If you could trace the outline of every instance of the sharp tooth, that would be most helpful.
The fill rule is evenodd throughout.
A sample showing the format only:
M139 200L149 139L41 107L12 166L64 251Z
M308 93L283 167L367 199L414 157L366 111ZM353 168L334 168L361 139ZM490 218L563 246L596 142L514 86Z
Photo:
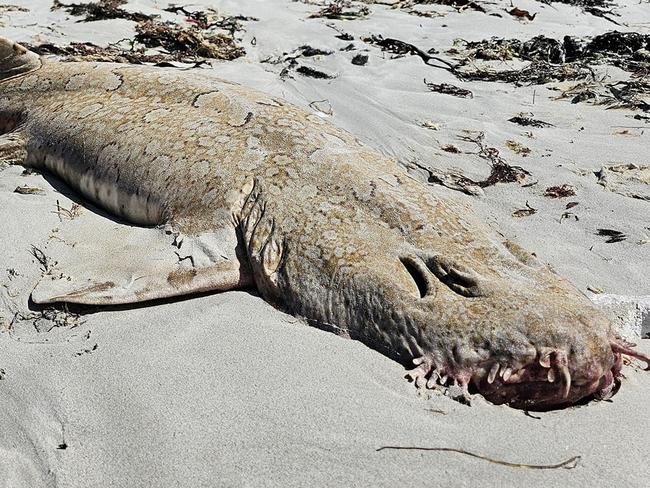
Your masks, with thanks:
M512 373L512 369L509 367L508 367L503 371L503 375L502 375L504 382L507 382L510 377L511 377Z
M548 372L547 376L547 380L552 383L555 381L555 373L553 369L549 369Z
M492 367L488 375L487 380L488 384L492 384L494 381L498 372L499 372L500 366L497 362Z
M427 388L431 389L435 389L437 383L440 377L438 373L435 370L431 375L427 383Z
M564 387L563 398L567 398L570 391L572 381L570 373L568 367L564 364L558 364L558 368L563 377L564 383Z

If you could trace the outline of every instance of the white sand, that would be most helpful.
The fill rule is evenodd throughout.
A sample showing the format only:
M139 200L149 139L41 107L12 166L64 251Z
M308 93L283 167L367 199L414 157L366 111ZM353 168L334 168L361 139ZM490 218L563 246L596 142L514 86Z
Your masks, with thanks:
M527 417L523 412L477 400L470 408L438 395L425 400L403 378L404 368L360 344L311 328L245 292L232 292L150 306L98 312L49 331L50 321L29 319L27 298L40 273L30 246L42 247L59 221L55 202L68 209L74 203L39 175L21 176L21 167L0 172L0 247L0 365L5 375L0 384L0 480L6 487L179 486L607 486L641 487L650 484L645 435L649 429L650 375L627 366L622 390L610 401ZM475 12L456 13L446 7L429 7L449 15L428 20L375 4L368 19L345 22L306 18L320 8L286 0L206 1L193 3L214 6L225 13L257 16L242 35L247 57L214 65L214 74L277 94L307 109L311 101L327 99L334 112L332 120L387 154L442 169L457 168L476 178L487 176L489 166L475 155L444 153L439 146L449 143L473 152L472 145L457 139L463 130L485 131L487 144L499 148L507 162L527 168L539 183L529 188L507 183L487 189L484 196L471 197L449 190L450 195L469 201L494 228L532 250L587 294L587 286L626 297L650 295L648 276L650 257L649 203L606 191L591 172L608 163L648 164L648 130L633 128L621 136L619 126L644 127L644 122L631 119L632 112L549 99L558 94L543 87L516 88L508 84L461 83L445 71L426 66L417 56L394 59L357 38L378 33L428 48L448 49L456 37L475 41L495 35L526 39L534 36L593 35L614 29L650 32L648 4L619 0L622 28L564 5L519 0L517 6L539 14L533 22L523 23L509 17L505 0L486 6L502 18ZM133 36L133 22L117 20L81 24L44 0L13 0L32 11L2 13L2 35L29 42L91 41L102 44ZM259 62L305 44L336 51L332 56L304 59L298 62L339 76L333 80L316 80L295 75L283 82L277 77L281 67ZM502 466L452 452L376 451L382 445L456 447L514 463L547 464L582 456L576 469L534 470ZM432 82L448 82L474 91L473 100L427 92L422 79ZM530 130L506 121L519 112L529 112L556 127ZM545 187L566 183L577 187L577 197L555 200L542 196ZM630 238L613 245L594 235L597 227L623 230ZM129 10L158 13L168 2L141 0L129 2ZM326 24L354 35L358 51L338 52L350 42L335 39L337 32ZM531 155L522 158L505 147L508 138L531 148ZM22 184L44 188L46 195L18 195L12 191ZM581 202L572 210L580 219L558 222L568 200ZM530 217L514 218L511 214L527 202L539 211ZM351 56L366 50L370 58L367 66L350 65ZM425 119L440 125L436 132L417 125ZM650 354L650 340L639 340L639 349ZM620 71L610 67L603 71L616 76Z

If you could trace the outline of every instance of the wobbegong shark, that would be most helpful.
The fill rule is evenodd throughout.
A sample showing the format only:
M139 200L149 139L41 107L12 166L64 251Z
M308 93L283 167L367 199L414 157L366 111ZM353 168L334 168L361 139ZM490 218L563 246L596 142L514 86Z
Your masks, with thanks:
M106 212L108 224L92 224L82 216L68 222L48 248L58 263L57 272L44 275L31 294L34 303L129 304L195 293L254 287L265 301L314 325L360 341L410 368L406 375L420 388L437 388L455 384L467 393L476 391L492 402L530 410L566 406L586 398L611 396L620 384L622 355L635 356L650 365L650 360L614 334L610 321L581 292L517 244L501 238L472 215L471 208L411 178L397 162L367 147L346 131L279 98L199 72L130 65L46 60L5 38L0 40L0 160L56 175L86 200Z

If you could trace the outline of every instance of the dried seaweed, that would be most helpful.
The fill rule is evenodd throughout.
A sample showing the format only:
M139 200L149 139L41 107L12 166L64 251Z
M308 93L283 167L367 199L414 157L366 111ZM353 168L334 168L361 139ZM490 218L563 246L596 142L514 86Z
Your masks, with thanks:
M378 46L383 50L381 51L389 52L399 57L406 55L414 55L418 56L428 65L445 69L452 72L455 70L455 66L447 61L433 55L409 43L393 38L385 38L380 35L374 35L367 38L363 38L362 40L367 43ZM430 63L434 61L446 66L438 66Z
M618 25L618 22L611 18L611 16L620 16L613 9L616 5L613 1L609 0L538 0L543 3L550 4L554 2L580 7L584 11L592 15L603 18L613 23Z
M517 217L519 218L529 216L534 214L537 213L537 209L534 208L530 206L528 202L525 203L526 207L526 208L515 210L512 214L513 217Z
M30 9L26 7L14 5L0 5L0 12L30 12Z
M454 96L464 98L473 98L473 93L469 90L445 83L440 84L428 83L425 78L424 82L427 87L430 91Z
M335 78L335 76L307 66L302 65L297 68L296 72L304 76L319 79L331 79Z
M242 16L230 17L219 16L214 10L198 11L189 11L184 7L170 6L166 10L177 13L183 13L193 25L185 28L170 22L161 22L148 15L132 13L119 8L127 2L123 0L101 0L96 2L73 4L63 4L56 0L52 8L62 8L73 15L84 16L83 21L89 21L113 18L123 18L136 21L136 35L128 49L121 48L116 44L103 48L90 43L73 43L66 47L44 44L32 47L40 54L55 54L64 56L69 60L109 61L127 63L153 63L167 65L172 62L196 63L206 58L229 60L245 55L245 50L234 41L234 32L242 29L240 21L257 19ZM146 55L143 48L162 48L165 52ZM207 31L215 28L227 30L230 34L214 33Z
M357 54L352 58L351 63L358 66L362 66L366 65L369 59L368 55L362 54Z
M567 184L562 185L549 187L545 189L544 196L552 198L563 198L576 195L575 187Z
M530 12L526 10L517 8L518 7L515 7L508 11L510 15L519 19L525 19L529 21L533 21L538 13L532 14L530 14Z
M259 62L277 65L284 65L279 75L282 80L290 77L290 73L294 70L305 76L324 79L331 79L336 77L307 66L300 66L298 62L300 58L331 55L332 51L316 48L308 45L304 45L288 53L286 52L279 56L265 58Z
M14 189L14 193L25 195L41 195L45 194L44 190L42 188L30 186L28 185L21 185L23 186L19 186Z
M111 19L122 19L131 20L137 22L152 20L152 16L141 13L134 12L130 12L119 7L126 4L128 0L100 0L96 2L64 4L58 0L54 0L52 10L61 9L74 16L81 16L85 17L78 22L88 22Z
M417 4L421 5L423 4L427 5L431 4L449 6L459 11L470 10L486 13L486 11L481 4L472 0L414 0L412 4Z
M309 16L308 18L324 18L334 20L353 20L363 18L370 15L371 11L367 6L355 7L348 6L347 3L341 0L337 0L321 9L321 10Z
M620 81L612 83L605 83L601 80L595 80L579 83L563 90L557 98L561 99L570 98L572 103L589 102L596 105L603 105L613 109L625 108L641 110L645 112L650 112L650 104L646 100L650 94L650 79L646 77L634 80Z
M138 64L149 63L157 64L167 62L172 60L172 56L161 54L150 55L144 54L143 50L127 49L120 48L115 45L105 47L101 47L91 43L72 43L67 46L59 46L49 43L45 43L37 45L24 44L24 46L40 55L54 55L61 56L63 61L86 61L109 62Z
M135 40L148 48L163 48L169 53L174 55L177 61L189 59L206 58L231 60L245 55L245 50L236 44L232 38L223 34L206 34L198 28L184 28L171 23L149 21L137 24Z
M475 196L481 195L484 193L482 188L476 184L476 182L460 174L453 172L444 172L435 168L429 167L421 164L416 161L411 161L405 166L412 167L422 170L426 173L427 181L430 184L435 184L443 186L456 191L459 191L468 195Z
M507 121L523 126L530 126L538 128L553 127L553 124L548 123L537 119L532 118L532 114L527 114L521 113L509 119Z
M604 243L615 243L620 242L627 239L627 235L620 231L611 229L607 229L599 228L596 233L596 235L609 238Z
M393 450L409 450L428 451L451 452L457 453L465 455L492 463L515 468L521 468L541 470L554 469L574 469L582 456L574 456L562 462L555 464L536 465L519 463L514 463L500 460L461 449L445 447L427 447L405 446L382 446L375 451L379 451L388 449Z
M461 139L476 144L479 150L477 155L490 163L492 169L490 175L484 180L474 183L483 188L499 183L522 182L530 173L524 169L518 166L510 166L501 156L497 148L487 146L485 142L485 133L479 132L474 135L470 135L462 136Z
M650 59L646 53L650 48L650 34L642 34L634 32L625 32L612 31L592 37L580 38L567 35L561 40L540 35L527 40L493 38L486 40L471 42L463 41L468 58L490 60L507 60L515 58L519 58L526 61L559 64L578 62L587 63L611 64L627 71L635 72L650 67L649 63Z
M515 153L523 157L527 157L531 153L531 149L513 140L506 140L505 143L506 147Z
M483 81L512 83L516 85L541 85L552 82L563 81L572 81L593 78L594 74L593 70L587 66L577 64L555 65L544 62L532 62L531 64L521 69L503 70L497 71L492 69L482 68L475 68L468 70L456 71L457 76L462 80L471 81Z
M164 11L184 15L187 22L192 24L202 30L206 30L216 28L227 31L232 38L236 33L244 30L242 22L254 21L258 21L258 18L238 15L236 16L220 16L216 10L209 8L205 10L190 10L185 6L179 6L171 3Z

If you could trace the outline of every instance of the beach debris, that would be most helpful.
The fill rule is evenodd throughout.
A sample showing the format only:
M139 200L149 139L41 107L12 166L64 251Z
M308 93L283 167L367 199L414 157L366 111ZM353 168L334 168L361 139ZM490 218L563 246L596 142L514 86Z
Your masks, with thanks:
M572 64L556 65L542 61L535 61L520 69L516 69L496 70L490 67L479 66L468 69L456 70L454 73L461 79L467 81L481 81L511 83L517 86L528 85L543 85L551 82L581 80L594 77L594 72L589 66L585 66L578 64Z
M445 447L427 447L405 446L382 446L375 451L390 450L406 450L427 451L452 452L461 454L493 463L509 467L541 470L552 469L574 469L577 465L582 456L574 456L562 462L555 464L545 464L539 465L518 463L514 463L500 460L462 449Z
M177 62L186 59L209 58L216 59L231 60L245 55L245 49L236 44L232 37L224 34L207 34L195 27L185 28L172 23L148 21L137 24L135 40L146 47L151 48L163 48L169 53L175 53Z
M568 202L565 207L567 210L572 208L580 204L578 203L580 202L573 201L572 202Z
M51 272L53 265L50 260L41 249L33 245L32 245L30 250L30 254L38 261L41 266L41 270L44 274L48 274Z
M589 285L585 288L589 291L595 294L600 294L604 293L604 290L602 288L595 286Z
M61 56L68 61L96 61L141 64L151 63L163 66L172 66L172 62L192 63L197 66L207 59L231 60L245 55L245 50L235 40L234 33L243 29L241 21L258 20L252 17L236 16L232 17L222 16L212 9L191 11L184 7L170 6L165 10L185 15L189 26L181 26L172 22L161 22L153 16L129 12L119 7L126 4L126 0L102 0L98 2L67 4L55 1L53 9L62 8L73 15L85 17L80 21L91 21L109 18L123 18L137 22L135 38L125 40L103 47L90 43L72 43L67 46L59 46L52 44L26 45L30 49L40 54L53 54ZM145 52L145 48L156 49L160 52ZM128 47L120 47L124 41L128 42ZM213 32L216 28L229 33Z
M601 80L594 80L587 82L582 82L564 89L556 99L565 99L570 98L573 104L584 102L589 102L595 105L603 105L609 108L617 109L624 108L641 110L645 112L650 112L650 103L646 101L647 97L650 92L650 79L645 77L637 80L618 81L613 83L605 83Z
M40 55L55 55L60 56L63 61L89 61L108 62L137 64L150 63L155 64L164 63L173 60L169 55L161 54L145 54L143 49L134 49L133 44L128 48L122 48L117 45L111 45L107 47L101 47L91 43L71 43L66 46L61 46L49 43L44 43L37 45L33 45L25 43L24 46Z
M334 37L344 41L353 41L355 37L348 33L342 33Z
M522 157L526 157L530 155L531 149L513 140L506 140L505 143L506 147L515 153L522 156Z
M333 79L337 76L331 75L322 71L310 67L308 66L302 65L296 68L296 72L304 76L319 79Z
M66 308L61 310L54 308L48 308L39 312L35 312L40 316L34 318L33 325L37 332L42 333L46 333L50 331L55 327L72 328L79 326L83 322L79 314L69 312Z
M44 195L45 193L43 189L39 187L32 186L26 185L21 185L23 186L19 186L14 189L14 193L25 195Z
M566 219L572 219L576 221L579 221L579 219L578 215L577 215L572 212L563 212L560 217L559 222L561 223Z
M99 0L95 2L64 4L58 0L54 0L51 10L63 9L68 13L74 16L84 16L77 22L91 22L100 20L117 19L122 19L131 20L137 22L153 20L153 16L148 15L141 13L128 11L120 7L128 3L127 0Z
M523 126L529 126L539 128L553 127L555 125L533 118L534 114L521 113L509 119L507 121Z
M439 130L441 126L441 123L437 123L430 120L426 120L419 122L419 125L424 128L431 130Z
M462 98L473 98L473 94L470 90L462 88L446 83L438 84L427 82L425 78L424 82L427 87L430 91L454 96Z
M454 72L460 79L503 82L518 84L543 84L555 81L564 81L595 80L595 74L590 65L612 65L631 73L647 73L650 59L650 35L631 32L610 31L597 36L581 38L566 35L563 39L555 39L540 35L527 40L494 38L480 41L458 41L449 54L462 54ZM609 96L617 100L621 105L644 106L640 101L631 102L627 100L648 91L647 83L643 80L621 81L607 85L608 90L611 86L614 90ZM487 62L492 61L505 61L514 59L530 62L519 69L496 69ZM476 63L476 60L484 61L488 64Z
M536 18L537 13L531 15L529 11L515 7L508 11L508 12L511 16L524 20L532 21Z
M526 208L519 209L514 211L512 214L513 217L524 217L532 215L536 213L537 213L537 209L533 208L529 204L527 200L525 204Z
M334 20L354 20L364 18L371 14L370 9L366 6L353 6L344 0L336 0L317 12L308 16L308 18L324 18Z
M642 34L634 32L625 32L612 31L592 37L581 38L565 35L562 40L539 35L528 40L493 38L486 40L470 42L466 41L459 41L471 57L475 59L494 60L506 60L517 58L528 61L540 61L556 64L562 64L576 62L604 64L611 64L627 71L634 72L644 67L642 63L647 63L644 53L650 48L650 34Z
M56 202L57 210L52 212L58 215L61 222L64 218L68 220L73 220L81 215L83 211L82 207L76 203L72 203L72 204L69 210L61 206L58 200Z
M485 134L481 131L472 133L466 130L466 134L460 137L461 140L474 143L478 148L477 155L491 164L491 170L490 175L484 180L476 182L477 185L483 188L494 185L498 183L509 183L514 182L521 183L530 173L521 167L509 165L501 156L498 149L487 145L485 141Z
M441 149L446 152L457 154L461 153L462 151L457 147L452 144L446 144L441 146Z
M599 171L594 172L598 183L609 191L632 198L648 201L650 201L650 166L631 163L617 164L603 165Z
M464 193L471 196L479 196L484 194L483 189L472 180L456 172L445 172L435 168L423 165L415 161L410 161L404 165L409 169L418 169L426 172L426 181L430 184L440 185L450 189Z
M429 4L442 5L451 7L455 9L459 12L470 10L477 11L477 12L486 13L485 8L478 2L471 0L415 0L414 4Z
M75 353L75 356L81 356L87 354L89 354L97 350L98 349L98 345L96 342L92 347L86 348L79 352Z
M450 71L455 71L456 67L451 63L441 58L431 55L437 51L433 50L426 52L414 45L394 38L385 38L379 34L361 39L366 43L380 47L383 51L391 53L398 57L402 57L406 55L414 55L420 57L425 64ZM435 61L445 66L430 64Z
M615 20L609 16L621 16L612 9L616 4L611 0L538 0L544 3L549 4L555 2L578 7L582 9L585 12L597 17L600 17L613 23L619 25Z
M181 14L185 16L185 21L197 27L202 30L207 30L216 28L222 30L227 31L232 38L236 33L244 30L243 22L257 21L260 20L254 17L238 15L232 16L228 16L220 15L216 10L209 8L202 10L190 10L185 6L179 6L172 4L162 10L172 13Z
M617 230L600 228L596 231L596 235L603 237L607 237L606 243L615 243L620 242L628 238L623 232Z
M465 131L465 134L459 137L461 140L474 143L478 148L478 152L472 153L489 162L491 169L490 174L483 180L474 180L459 173L450 172L446 173L420 164L414 161L410 162L411 167L419 168L427 173L427 182L437 184L474 196L484 194L483 189L498 183L510 183L514 182L521 183L530 173L521 167L509 165L500 155L498 149L486 145L484 132L477 132ZM440 147L444 151L456 154L465 153L451 143Z
M30 12L30 9L26 7L22 6L14 5L0 5L0 13L9 12Z
M544 196L552 198L563 198L576 195L576 189L572 185L566 184L561 185L548 187L544 192Z
M307 45L303 45L290 52L285 52L278 56L272 57L267 57L259 62L275 65L279 65L283 66L279 74L282 81L291 76L291 71L296 71L303 75L315 78L330 79L336 77L312 68L300 65L298 61L301 58L313 58L319 56L330 56L333 52L329 50L317 48Z
M334 112L330 102L326 99L322 100L318 100L310 102L308 106L317 112L323 115L332 116Z
M362 66L366 65L369 59L369 56L364 54L357 54L352 58L351 63L358 66Z

